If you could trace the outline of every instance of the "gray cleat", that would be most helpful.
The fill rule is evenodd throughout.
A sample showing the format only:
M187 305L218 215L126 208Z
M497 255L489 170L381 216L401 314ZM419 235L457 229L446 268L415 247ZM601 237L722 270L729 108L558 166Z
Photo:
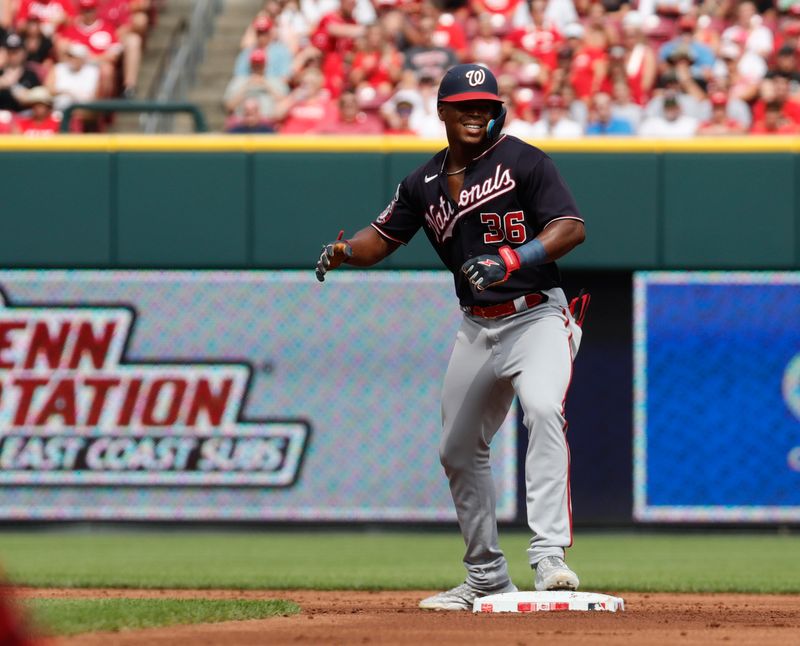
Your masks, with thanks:
M419 608L433 610L472 610L475 599L488 595L505 593L516 592L517 588L511 583L502 588L488 591L474 588L465 582L447 591L442 592L422 600L419 604Z
M557 590L577 590L579 583L578 576L569 568L561 557L555 556L548 556L541 559L537 564L535 570L535 588L538 591Z

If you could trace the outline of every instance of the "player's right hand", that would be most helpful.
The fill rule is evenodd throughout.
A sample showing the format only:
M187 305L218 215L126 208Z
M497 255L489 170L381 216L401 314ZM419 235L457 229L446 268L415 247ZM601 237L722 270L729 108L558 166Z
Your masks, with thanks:
M337 240L324 245L319 259L316 265L316 277L320 282L324 282L326 273L331 270L337 268L349 258L352 257L352 248L348 241L341 239L341 232L340 236Z

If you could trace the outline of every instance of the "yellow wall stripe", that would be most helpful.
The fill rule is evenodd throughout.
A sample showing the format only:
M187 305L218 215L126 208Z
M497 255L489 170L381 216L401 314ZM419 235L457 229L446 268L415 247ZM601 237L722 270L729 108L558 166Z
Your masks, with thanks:
M389 153L394 152L432 153L446 146L446 141L424 140L416 137L384 136L341 137L337 136L287 136L202 134L196 135L61 135L45 138L32 138L21 136L0 136L0 152L271 152ZM587 138L576 140L529 140L547 152L606 153L660 153L664 152L715 153L800 153L800 137L777 136L773 137L746 136L719 138L710 137L675 140L663 140L632 138Z

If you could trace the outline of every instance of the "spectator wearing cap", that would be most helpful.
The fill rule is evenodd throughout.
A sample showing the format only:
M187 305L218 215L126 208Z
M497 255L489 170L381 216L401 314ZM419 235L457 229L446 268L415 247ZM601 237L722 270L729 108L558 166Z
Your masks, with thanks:
M648 118L642 123L639 134L644 137L663 138L683 138L693 136L696 132L699 124L696 118L682 113L680 102L675 94L670 93L663 97L663 116L657 115Z
M237 56L234 66L234 76L247 76L250 72L250 56L254 50L259 49L263 50L267 61L264 71L266 77L278 79L285 81L290 77L292 66L292 53L287 45L280 40L273 20L265 16L259 16L253 23L256 40L253 46L242 50Z
M100 97L108 97L114 95L115 81L115 68L120 59L123 50L123 46L118 39L115 27L98 16L98 0L77 0L78 15L60 31L56 43L58 49L62 52L66 50L70 43L74 42L87 46L89 54L89 61L97 65L100 69L100 86L99 93ZM135 88L135 80L127 78L123 80L126 88L133 81Z
M89 62L89 50L84 44L74 42L69 44L62 61L55 64L48 74L45 84L53 99L54 108L61 112L74 103L85 103L97 100L100 89L100 71L97 66ZM96 117L83 111L76 111L71 122L78 131L95 125Z
M700 123L697 131L697 135L710 136L740 135L746 133L746 128L738 121L728 116L727 111L728 97L726 93L721 91L713 91L709 97L709 101L712 108L711 117L707 120Z
M757 12L756 5L749 0L745 0L738 5L736 11L736 23L722 32L722 40L736 43L745 50L754 53L765 60L773 53L774 41L772 31L763 24L763 19Z
M625 49L624 60L625 74L633 101L640 105L644 105L651 95L657 76L657 61L655 52L648 42L643 29L643 16L635 11L628 11L622 19L622 42Z
M15 33L10 33L5 40L5 48L7 55L6 61L0 69L0 110L6 110L14 112L20 111L23 107L21 102L27 90L42 84L36 72L26 63L26 54L21 37Z
M592 107L589 122L586 128L586 135L634 135L635 131L632 124L628 121L622 118L613 116L611 97L605 93L598 93L592 97Z
M796 135L800 133L800 130L796 124L786 118L782 113L782 104L776 100L765 104L764 114L763 118L754 122L750 132L755 135Z
M41 25L42 33L52 39L56 32L70 21L77 14L73 0L20 0L15 19L16 28L22 32L26 23L30 20L38 20Z
M25 98L25 102L30 108L28 114L19 116L16 122L17 131L22 134L32 136L48 136L58 133L61 125L61 119L53 114L53 99L49 91L44 86L39 86L30 90Z
M557 56L564 39L553 23L546 19L545 12L547 5L546 0L533 0L530 4L531 18L530 22L519 28L513 30L504 38L504 57L510 56L512 49L521 50L533 57L550 71L554 70L558 64Z
M570 76L570 83L574 89L579 100L588 101L593 94L602 90L610 90L610 83L607 78L609 61L607 50L607 40L605 32L601 29L595 27L586 31L585 38L582 44L576 49L572 64ZM583 29L578 23L574 23L566 28L565 33L570 44L574 46L573 41L579 40Z
M304 71L301 76L299 85L278 103L276 111L276 120L279 132L286 134L312 134L325 123L333 119L337 107L324 83L324 78L319 70L311 68Z
M711 78L715 61L715 55L711 48L698 40L695 36L697 21L692 15L684 15L678 21L678 35L674 38L663 44L659 51L659 59L663 64L678 56L688 57L691 62L691 74L696 79L707 80Z
M387 135L417 135L411 126L410 120L414 107L409 100L401 99L394 103L394 109L386 112L381 112L386 122L387 126L384 132Z
M545 111L542 117L533 126L531 130L531 138L579 138L583 134L580 124L567 116L567 106L564 97L559 94L550 94L545 101Z
M352 61L349 74L349 84L360 93L383 100L391 94L395 86L401 79L403 72L403 57L387 34L382 24L377 23L367 27L365 36L357 41L355 54Z
M409 102L413 107L412 113L409 118L409 125L420 138L439 139L445 138L445 128L438 115L437 104L438 81L428 76L423 76L417 84L412 84L401 87L394 95L381 106L380 111L386 123L391 123L390 116L398 103L402 101Z
M360 109L356 94L351 91L344 91L337 101L337 109L331 121L320 124L314 132L324 135L330 134L345 135L375 135L383 133L383 125L379 120Z
M277 120L279 113L279 105L287 96L289 89L285 82L276 78L268 78L265 74L267 59L263 49L255 48L249 54L250 72L247 76L233 76L229 82L223 97L224 108L229 117L242 117L245 99L253 98L259 102L259 113L266 119L270 121Z
M225 128L225 132L232 134L267 134L274 133L275 129L268 119L264 118L260 111L260 104L257 98L253 97L249 97L243 101L242 106L241 117L233 119L229 125Z
M680 111L682 115L690 116L698 120L704 117L704 108L706 97L703 91L690 75L688 61L678 61L673 69L666 71L659 78L658 85L651 100L645 105L645 117L665 117L665 96L675 97L680 106Z
M501 88L500 95L504 102L507 112L506 122L503 131L507 134L523 139L528 139L535 136L533 127L536 120L537 108L541 107L541 98L532 88L522 87L517 87L507 94ZM502 88L502 77L498 81L498 86Z

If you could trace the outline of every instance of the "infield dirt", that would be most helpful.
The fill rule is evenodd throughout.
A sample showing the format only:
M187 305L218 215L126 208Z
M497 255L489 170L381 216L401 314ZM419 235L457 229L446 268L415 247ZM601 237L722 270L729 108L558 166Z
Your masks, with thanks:
M29 589L20 590L23 597L54 598L107 598L111 597L152 598L254 599L279 598L295 601L303 609L299 615L252 621L177 626L116 633L94 633L59 639L56 643L71 646L218 644L224 646L269 645L356 644L415 646L468 644L539 645L568 644L620 646L667 644L796 645L800 643L800 595L682 594L612 592L626 600L626 611L619 613L543 612L524 615L476 615L466 612L434 612L418 610L416 603L432 591L383 591L377 592L286 590L245 591L215 590Z

